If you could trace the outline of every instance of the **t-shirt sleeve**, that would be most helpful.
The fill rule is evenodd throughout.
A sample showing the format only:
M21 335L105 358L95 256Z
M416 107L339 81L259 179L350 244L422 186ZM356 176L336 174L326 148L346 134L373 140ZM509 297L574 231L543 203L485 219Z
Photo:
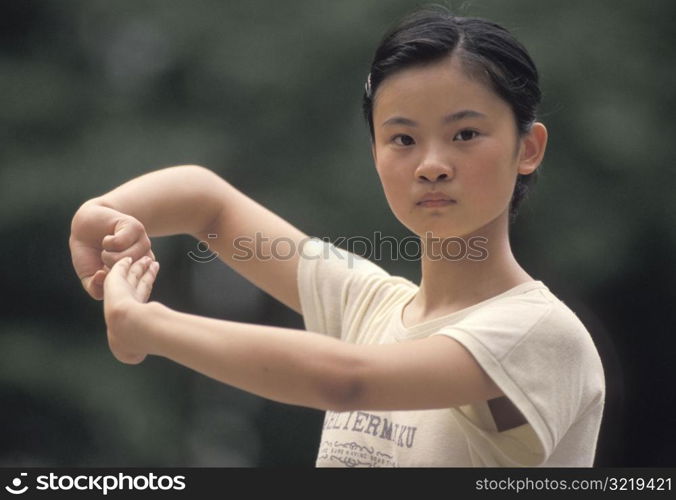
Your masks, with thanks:
M539 301L536 292L529 297L503 303L488 313L442 329L438 333L455 339L465 347L527 420L527 424L500 432L496 428L486 402L455 408L454 415L468 438L471 453L477 456L478 462L495 466L538 466L547 461L560 441L577 419L604 389L604 381L595 347L586 329L573 313L559 303Z
M303 245L299 261L297 279L302 313L306 329L313 332L326 334L336 338L341 338L344 313L349 301L357 296L359 289L364 286L369 277L388 277L388 273L372 262L355 254L342 249L328 242L314 238Z

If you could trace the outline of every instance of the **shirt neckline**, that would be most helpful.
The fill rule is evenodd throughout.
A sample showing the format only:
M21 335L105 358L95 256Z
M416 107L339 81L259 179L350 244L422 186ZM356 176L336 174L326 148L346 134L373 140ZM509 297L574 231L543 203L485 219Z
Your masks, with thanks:
M516 295L537 289L547 288L545 284L540 280L532 280L515 286L505 291L481 301L477 303L446 315L419 323L408 327L404 325L402 317L404 308L413 298L418 289L418 286L411 290L410 296L400 303L397 307L394 315L395 319L396 332L395 336L400 339L408 339L422 336L437 328L448 325L450 321L455 320L466 315L473 310L481 308L489 303L508 296Z

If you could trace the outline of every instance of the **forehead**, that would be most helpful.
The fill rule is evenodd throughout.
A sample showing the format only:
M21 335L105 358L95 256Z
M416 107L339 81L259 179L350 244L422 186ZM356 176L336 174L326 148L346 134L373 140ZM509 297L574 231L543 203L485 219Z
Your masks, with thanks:
M403 69L385 79L378 88L374 100L373 114L376 127L390 115L396 114L407 115L444 115L463 109L471 109L495 118L499 118L511 112L510 106L484 82L468 73L457 57L451 57L432 63Z

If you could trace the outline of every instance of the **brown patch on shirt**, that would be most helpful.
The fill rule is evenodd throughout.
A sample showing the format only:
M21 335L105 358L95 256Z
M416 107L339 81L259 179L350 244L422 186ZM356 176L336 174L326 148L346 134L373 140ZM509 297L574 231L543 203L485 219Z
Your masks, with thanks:
M492 399L487 402L496 425L497 431L502 432L514 428L527 423L526 419L518 409L505 395L501 397Z

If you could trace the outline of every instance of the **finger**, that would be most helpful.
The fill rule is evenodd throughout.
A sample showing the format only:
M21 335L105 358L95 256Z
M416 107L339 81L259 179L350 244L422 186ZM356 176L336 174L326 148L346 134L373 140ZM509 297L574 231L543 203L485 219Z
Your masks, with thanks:
M103 300L103 285L95 281L96 274L93 276L85 277L81 279L82 284L85 290L93 299L98 300Z
M119 260L125 257L131 257L135 261L148 254L150 243L147 238L143 238L140 240L135 242L134 244L120 252L116 252L105 250L101 251L101 259L107 266L111 267Z
M142 302L147 302L150 296L152 289L154 283L156 278L159 271L159 262L153 261L148 267L146 271L139 281L137 289L137 295Z
M103 286L104 292L104 302L108 300L109 297L114 297L118 288L116 285L120 280L124 280L126 282L129 268L131 264L131 258L124 258L117 262L110 270L105 277Z
M104 291L103 284L108 271L106 270L99 270L93 276L90 281L88 290L91 296L97 300L102 300L104 295Z
M131 246L135 242L140 239L141 235L145 235L145 228L139 221L131 217L127 217L117 223L114 229L114 234L105 236L102 241L102 248L112 252L119 252Z
M117 261L111 268L108 274L109 276L113 274L118 274L126 278L132 263L132 257L126 257Z
M151 262L152 262L150 258L146 256L136 261L130 266L129 271L127 278L128 282L134 287L137 287L138 283L141 278L146 272Z
M106 274L108 273L108 269L102 269L98 271L97 271L92 278L92 285L95 286L102 286L105 279Z
M71 251L71 258L73 266L78 277L81 280L92 277L101 267L100 254L100 249L95 245L79 241L75 241L70 238L69 243Z
M118 245L119 239L117 240L115 239L115 235L106 235L103 239L101 245L101 247L105 250L111 251L115 251L118 249Z

